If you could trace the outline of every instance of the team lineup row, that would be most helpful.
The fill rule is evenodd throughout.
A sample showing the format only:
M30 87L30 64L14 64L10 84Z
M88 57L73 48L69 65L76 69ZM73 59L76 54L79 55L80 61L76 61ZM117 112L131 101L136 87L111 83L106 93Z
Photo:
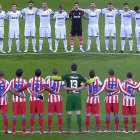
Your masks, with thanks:
M0 51L3 53L7 53L3 50L4 28L4 20L9 21L9 43L8 41L9 48L8 53L11 53L12 42L13 38L17 38L16 39L17 52L21 53L20 46L19 35L20 37L19 24L19 18L25 19L25 28L24 32L25 40L25 53L28 52L29 37L32 37L32 42L33 50L36 54L36 40L35 36L36 34L35 17L38 15L40 18L40 26L39 31L40 35L39 46L39 53L43 52L42 51L43 39L47 36L50 52L57 52L60 38L64 40L63 41L64 47L66 52L72 52L74 51L74 44L75 36L77 35L79 39L80 52L89 52L90 50L92 37L94 36L96 38L97 52L101 54L100 46L99 31L99 27L98 23L100 14L105 14L105 45L106 49L105 52L107 53L109 49L109 37L111 37L113 46L113 52L116 53L116 25L115 23L116 15L119 15L121 18L121 29L120 33L121 41L121 49L120 53L124 53L125 41L127 37L129 41L130 51L129 53L132 53L133 46L132 33L132 19L135 19L135 33L137 40L137 46L138 50L136 53L140 54L140 10L137 5L132 12L129 8L128 2L123 4L123 10L118 10L113 7L112 3L109 3L107 8L101 9L97 9L95 2L91 2L90 9L83 9L79 8L79 3L74 3L73 11L72 9L69 14L64 10L62 5L58 5L58 11L54 12L48 8L48 4L46 2L42 3L42 8L38 9L34 7L34 1L28 1L28 7L20 11L17 10L17 5L12 3L12 9L7 14L2 10L2 6L0 4ZM83 50L82 27L82 18L83 18L89 21L88 28L88 33L87 50L85 51ZM71 47L70 51L67 50L66 28L65 21L70 19L72 23L71 28L71 42L70 40ZM55 20L55 50L53 51L52 47L51 30L51 26L50 21L52 21ZM85 13L88 15L86 17ZM53 17L50 16L53 15Z
M16 72L16 77L9 82L5 80L5 76L4 72L0 71L0 110L3 115L4 124L5 128L5 134L9 133L8 128L8 115L7 117L8 109L8 101L7 92L9 91L13 94L12 103L13 109L12 132L13 136L16 132L17 115L22 115L22 125L23 129L22 134L27 134L26 129L26 99L25 90L27 89L30 94L30 115L31 113L30 122L30 133L33 134L34 132L34 125L35 121L34 118L37 113L39 117L40 134L44 134L43 127L44 101L44 94L43 96L44 91L49 91L48 100L48 133L52 133L52 114L57 112L58 116L59 133L63 133L65 132L62 129L62 122L63 103L61 95L61 88L67 90L66 108L67 114L67 130L65 133L70 134L71 132L71 122L72 112L74 111L76 112L78 128L78 133L81 134L83 133L81 126L81 89L87 88L86 113L85 125L86 127L86 132L89 133L90 117L92 113L95 117L97 129L97 133L101 133L100 127L99 104L100 104L99 99L99 94L104 91L106 91L105 102L105 106L106 116L105 120L106 124L106 132L110 134L110 114L114 112L115 126L115 132L118 133L119 131L119 118L118 114L119 110L119 99L118 95L121 91L123 93L122 106L122 114L124 115L124 119L125 133L128 133L128 116L131 115L132 117L132 131L133 133L137 132L135 128L136 126L136 116L135 116L137 112L136 108L136 104L135 91L140 89L140 82L137 82L132 79L132 72L127 73L127 79L121 83L119 79L115 77L115 72L111 68L109 71L109 77L104 80L103 85L99 78L95 76L95 72L92 68L89 72L89 80L88 80L80 74L77 74L77 65L72 63L71 67L72 73L62 76L58 76L58 71L55 67L52 71L53 76L47 76L45 80L41 76L41 70L39 69L35 70L35 77L31 78L28 82L23 78L23 70L19 68ZM64 80L66 83L65 85Z

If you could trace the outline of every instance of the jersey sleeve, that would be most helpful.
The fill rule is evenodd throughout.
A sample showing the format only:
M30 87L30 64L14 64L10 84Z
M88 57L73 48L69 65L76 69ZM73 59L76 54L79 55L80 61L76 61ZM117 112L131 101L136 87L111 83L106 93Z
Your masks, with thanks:
M80 9L83 11L88 14L89 14L89 9Z
M4 18L5 19L7 19L9 17L10 13L10 11L8 12L7 13Z
M39 9L36 14L38 17L40 14L40 9Z
M61 86L62 88L66 86L64 82L63 80Z
M21 14L25 14L25 12L26 8L25 7L22 11L21 9Z
M122 10L118 10L118 15L121 15L122 14Z
M35 14L37 14L38 10L35 6Z
M50 15L53 15L54 13L52 9L50 9Z
M102 14L102 10L100 9L98 9L98 13L99 15Z
M72 11L70 11L69 16L69 18L72 18Z
M84 11L81 11L81 15L83 16L84 15Z
M106 12L106 8L101 10L101 14L105 14Z
M54 19L56 19L56 13L55 11L53 18Z
M87 79L83 76L81 74L81 81L85 83L86 83Z
M64 81L68 79L68 75L64 75L63 77L62 75L62 81Z

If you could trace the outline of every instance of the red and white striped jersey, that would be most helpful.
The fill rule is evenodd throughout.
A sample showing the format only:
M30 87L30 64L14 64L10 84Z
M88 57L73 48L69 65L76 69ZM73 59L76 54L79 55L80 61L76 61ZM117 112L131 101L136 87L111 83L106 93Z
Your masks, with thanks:
M129 93L122 88L122 85L120 79L119 79L115 77L108 77L110 78L106 78L104 81L103 85L99 91L94 94L97 95L104 91L106 88L115 89L113 88L118 88L117 92L110 92L111 96L106 96L105 98L105 102L112 103L118 103L119 102L118 93L120 93L120 91L124 92L126 94L130 95L130 93Z
M130 85L129 87L129 83L135 85L137 84L137 82L131 79L129 79L125 81L122 83L123 88L128 92L131 94L135 95L135 93L136 89L131 87ZM123 94L123 96L122 105L127 106L135 106L136 104L136 100L134 95L134 97L126 95L127 94Z
M27 81L21 77L17 77L13 79L10 81L9 88L9 90L12 88L18 89L23 87L23 86L27 85ZM13 95L13 102L25 102L26 100L26 98L20 98L19 96ZM17 92L20 94L24 94L25 97L25 92L23 91L21 92Z
M86 102L90 104L95 103L93 104L98 104L99 102L99 95L95 96L91 96L93 97L89 96L92 94L92 95L96 92L97 92L99 88L102 84L103 83L99 80L97 79L91 84L86 85L87 87L87 101Z
M8 81L4 79L0 79L0 105L7 105L8 104L8 100L7 91L6 94L3 95L4 91L5 92L9 85L9 82Z
M54 91L60 94L58 95L50 94L50 92L48 98L48 102L60 102L62 100L61 93L61 88L65 87L65 85L64 81L57 81L50 79L46 79L47 86L49 87Z
M37 98L38 97L32 94L32 93L41 91L43 89L43 85L44 87L46 82L44 81L46 80L41 77L34 77L30 79L28 83L29 86L31 86L27 89L30 94L30 101L34 101L39 100L41 99ZM39 94L43 96L44 99L44 94L43 93Z

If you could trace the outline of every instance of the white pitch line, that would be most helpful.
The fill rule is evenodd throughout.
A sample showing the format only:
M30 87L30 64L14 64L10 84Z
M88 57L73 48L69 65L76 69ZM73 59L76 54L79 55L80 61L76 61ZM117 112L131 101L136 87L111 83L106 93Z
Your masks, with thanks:
M122 53L104 53L90 52L86 53L80 52L71 52L73 53L67 52L61 52L51 53L47 52L49 53L13 53L7 54L9 53L4 54L0 54L0 56L10 56L19 55L17 56L22 55L53 55L57 54L55 55L60 54L79 54L84 55L82 54L86 55L90 54L91 56L92 54L99 55L128 55L133 56L131 55L138 56L140 55L140 54L133 53L133 54L126 53L120 54Z

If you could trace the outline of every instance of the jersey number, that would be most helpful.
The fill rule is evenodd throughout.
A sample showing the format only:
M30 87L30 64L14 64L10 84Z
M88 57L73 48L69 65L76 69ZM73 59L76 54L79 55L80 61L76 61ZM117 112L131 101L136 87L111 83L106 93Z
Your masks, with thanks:
M71 86L71 88L77 88L78 84L77 80L70 80Z

